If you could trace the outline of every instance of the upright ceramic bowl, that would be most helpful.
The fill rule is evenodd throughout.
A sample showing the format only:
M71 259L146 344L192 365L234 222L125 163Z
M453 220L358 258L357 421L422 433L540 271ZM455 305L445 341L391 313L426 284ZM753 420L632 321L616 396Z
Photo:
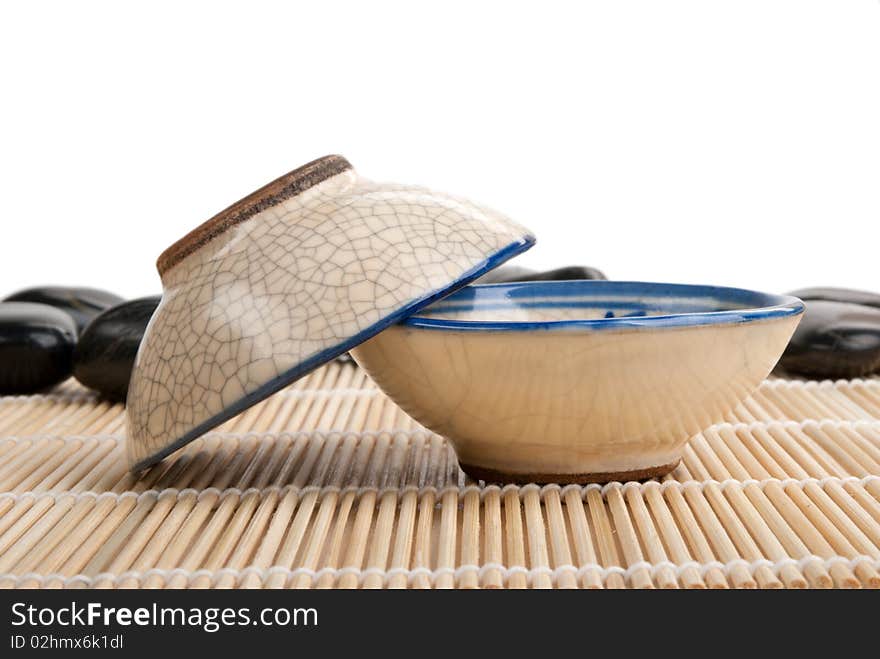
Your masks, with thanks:
M452 440L462 468L475 478L491 481L580 483L651 478L669 473L679 463L684 443L701 429L720 421L766 377L781 355L803 312L803 303L796 298L721 287L606 281L559 281L469 286L382 332L353 350L353 356L391 398L419 422Z

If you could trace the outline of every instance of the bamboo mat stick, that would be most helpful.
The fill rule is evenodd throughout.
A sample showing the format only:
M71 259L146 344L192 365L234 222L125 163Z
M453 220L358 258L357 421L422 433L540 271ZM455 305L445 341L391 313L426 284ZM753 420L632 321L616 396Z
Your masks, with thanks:
M826 452L841 466L844 473L859 476L865 476L869 472L859 463L858 459L851 455L847 449L846 443L840 443L826 432L817 424L808 424L803 427L802 431L806 435L814 442Z
M0 466L0 486L5 491L12 491L21 478L21 475L31 473L36 466L64 448L64 440L48 438L36 441L20 442L21 450L16 452L4 465ZM77 446L72 449L76 450Z
M250 557L256 549L278 501L279 495L278 488L284 486L290 473L280 467L292 465L286 461L291 443L290 436L284 436L272 443L272 450L267 463L261 470L250 489L241 496L234 514L207 559L207 569L216 569L220 566L239 570L247 565ZM212 584L216 588L231 588L235 586L235 580L230 574L223 574ZM323 447L323 453L333 452L336 444L329 440ZM193 585L198 588L203 585L198 579ZM265 493L261 491L271 484L272 489Z
M83 428L83 420L88 418L94 411L94 401L90 404L84 405L82 404L76 405L76 409L70 414L65 414L56 419L50 420L43 428L43 433L58 436L68 436L82 434L77 432Z
M849 418L866 420L871 421L876 418L870 411L861 405L853 398L847 395L840 388L834 387L828 387L829 396L836 406L845 410L847 414L842 418Z
M39 470L33 474L34 480L42 476L37 482L32 481L19 484L20 489L29 488L35 491L46 491L57 489L80 491L93 488L103 474L117 459L120 447L118 443L112 440L106 442L96 438L83 443L83 449L75 454L67 461L67 465L58 465L46 474L43 470ZM65 477L73 477L66 487L58 488L59 484L64 486Z
M64 562L78 547L93 541L91 532L115 503L115 497L82 497L73 507L41 540L13 569L17 573L34 572L44 574L58 572ZM101 469L93 469L93 478L84 485L90 485L101 473ZM100 463L105 464L114 457L109 450ZM28 582L20 586L27 587L35 587L36 583ZM96 458L100 457L101 453L97 452Z
M120 421L121 407L107 403L106 408L101 415L96 418L83 428L81 434L97 434L108 433L110 428L114 427Z
M51 404L35 398L26 398L22 400L18 400L3 396L0 400L0 432L5 436L12 435L27 422L27 419L39 409L41 405L45 406ZM85 405L78 409L82 411L87 409Z
M880 523L880 493L877 492L878 484L875 480L857 485L851 482L846 482L842 485L842 489L851 497L855 500L865 513L875 521Z
M351 412L350 427L354 432L347 433L343 439L339 458L329 475L329 483L332 489L326 493L322 499L310 540L303 561L303 567L314 571L318 567L324 543L339 500L339 491L344 487L349 465L358 443L355 433L363 428L368 412L370 401L362 398ZM285 517L276 513L268 533L255 558L254 565L259 568L268 568L282 540ZM313 587L313 580L310 574L302 574L294 580L290 587L299 588ZM250 575L244 582L243 587L257 587L256 578ZM281 579L276 577L274 583L275 587L282 585ZM296 504L292 500L285 503L288 508Z
M504 587L504 577L499 566L504 565L504 553L503 524L501 518L501 489L497 486L492 486L485 490L485 497L483 501L484 530L483 541L483 554L486 562L481 587L495 589Z
M63 428L70 418L74 418L79 413L83 413L87 408L87 406L81 405L72 398L68 398L60 401L51 414L46 415L41 425L41 430L43 434L65 434L57 431Z
M131 533L126 535L124 544L120 544L107 571L112 574L122 574L130 569L138 567L137 560L142 551L149 546L149 542L159 530L178 500L179 489L164 489L157 492L146 492L139 496L132 518L138 521L125 529ZM174 477L181 490L186 488L198 474L200 465L199 461L182 459L177 462ZM111 588L117 585L112 578L106 577L94 583L96 588ZM134 587L135 583L124 581L125 587ZM161 483L165 473L156 480Z
M845 427L838 427L828 424L822 424L819 429L830 436L838 445L846 449L849 454L856 460L867 475L874 474L880 474L880 451L860 435Z
M824 508L813 503L804 491L794 485L786 486L786 492L791 499L808 518L816 530L819 539L812 541L820 546L823 542L827 546L821 554L826 559L838 556L853 559L862 555L867 555L875 559L880 559L880 551L868 542L861 543L858 550L824 513L826 509L834 509L823 497L824 493L813 484L810 491L823 500ZM849 576L849 567L839 563L832 564L829 570L835 580L835 586L846 588L855 588L862 584L871 588L880 588L880 573L872 566L861 561L852 570L852 582ZM857 529L851 528L852 535L867 540ZM835 516L835 520L846 527L846 521L840 516Z
M722 562L730 564L743 559L747 563L757 563L752 576L760 588L782 588L784 584L777 577L767 566L759 563L764 557L743 523L716 485L709 483L701 490L696 487L685 488L685 496L701 523L704 529L711 529L710 538ZM786 574L791 583L799 586L806 585L797 574L793 575ZM751 579L744 579L742 575L737 575L736 582L746 587ZM717 519L718 525L712 524Z
M584 566L591 566L583 572L581 579L581 586L590 589L603 589L602 575L598 565L598 561L591 538L590 528L587 519L582 495L578 488L571 487L563 489L568 518L575 550L579 565Z
M792 438L810 455L811 459L821 466L822 470L830 476L843 477L849 474L840 463L839 463L823 448L804 432L802 427L799 426L795 427L787 427L786 429Z
M830 558L837 554L812 524L806 513L795 505L779 483L768 482L763 491L757 491L754 485L747 486L747 494L756 505L764 510L763 518L773 520L778 527L774 530L782 540L791 556L802 558L817 555L823 558ZM724 460L732 477L741 480L752 478L767 479L787 476L781 468L759 444L750 442L753 453L748 452L743 444L733 441L733 432L726 428L727 442L722 441L719 434L713 434L715 452ZM831 566L830 574L823 569L819 569L811 562L804 569L814 586L831 588L832 580L841 587L852 588L860 586L860 582L847 566L838 563ZM741 429L739 437L750 437L750 432ZM768 507L767 498L772 502L776 510ZM738 449L736 456L732 449ZM775 510L782 514L781 519Z
M707 585L697 568L689 565L695 561L688 550L686 542L675 523L672 514L663 498L660 484L655 484L645 488L645 498L657 524L660 534L669 550L672 559L677 565L688 566L681 570L679 580L686 589L704 589ZM726 588L727 584L723 576L717 568L713 568L711 574L707 573L709 585L715 588ZM649 518L645 517L643 524L647 524ZM714 556L708 560L714 560ZM655 558L650 559L656 562Z
M411 438L410 449L410 456L405 477L403 481L404 490L401 495L398 516L398 525L391 557L390 572L387 586L392 589L402 589L407 587L407 573L411 566L411 558L414 538L418 501L418 488L425 450L425 435L420 433ZM479 505L479 496L477 496L477 505Z
M598 489L589 488L586 495L592 523L596 536L596 545L599 551L600 562L605 567L620 567L621 565L614 539L615 533L605 508L605 503ZM615 572L608 574L604 587L612 589L626 588L626 582L621 574ZM637 586L648 587L642 580Z
M38 500L33 497L23 497L17 500L12 508L7 510L0 521L0 554L13 542L17 542L19 537L45 512L51 507L52 502L44 497ZM60 490L80 491L82 487L71 487L75 483L82 480L85 475L91 472L97 458L101 458L102 452L96 452L92 459L76 461L74 469L63 476L59 474L60 466L44 478L41 483L56 483L61 486ZM94 441L70 444L87 452L99 445L95 439Z
M192 545L196 533L201 527L216 497L215 493L203 491L210 482L219 490L225 489L236 471L235 459L242 455L218 448L211 452L199 451L195 459L207 464L199 473L192 485L193 489L180 492L177 505L172 513L177 517L186 516L177 526L169 526L168 532L173 532L172 538L162 534L164 546L155 562L155 567L161 570L171 570L181 563L187 549ZM141 579L141 588L162 588L165 584L164 579L156 574ZM208 504L204 501L210 497Z
M484 518L483 554L486 568L483 572L481 587L491 589L498 589L504 587L503 574L498 566L504 565L503 546L503 529L501 511L501 489L497 486L491 486L484 490L483 510Z
M442 492L440 500L441 513L437 553L437 568L439 573L434 586L439 589L449 589L455 586L453 573L456 565L456 555L458 520L458 493L456 489L459 471L457 459L450 446L446 443L445 448L446 467L442 485Z
M229 491L229 487L247 487L254 476L261 453L258 448L256 439L252 436L244 439L239 446L229 448L230 458L223 454L217 464L224 464L223 468L218 470L218 481L212 481L216 489L204 491L199 495L195 506L181 527L179 533L169 546L168 559L184 570L191 572L199 568L210 551L221 526L221 518L211 515L219 510ZM174 589L185 588L189 583L187 577L181 574L175 574L164 584L165 588ZM287 460L296 460L304 442L294 443ZM162 587L156 580L148 583L149 587Z
M12 492L21 492L29 490L33 485L77 453L86 453L94 448L97 443L93 440L85 442L81 438L69 441L57 440L44 440L37 443L29 460L19 463L16 469L0 481L0 490Z
M192 537L198 528L198 535L180 564L182 569L190 572L203 567L203 563L220 535L239 498L238 492L246 489L256 477L262 459L269 451L269 445L253 436L246 436L233 455L231 461L231 469L222 470L223 477L216 490L209 490L199 495L196 505L184 524L183 538ZM175 574L165 584L165 588L183 588L189 585L187 577L181 574ZM295 445L291 453L297 453ZM226 489L233 486L236 490Z
M858 417L859 412L848 409L833 398L833 390L821 391L815 388L800 387L796 388L791 387L785 390L777 389L777 394L784 400L792 401L797 407L799 415L806 419L819 417L823 418L838 419L851 418L854 413Z
M54 526L42 535L27 553L10 568L6 568L0 558L0 572L12 571L21 574L32 572L49 573L55 571L67 554L86 539L88 530L92 526L86 518L95 509L96 497L87 496L76 500L74 504ZM60 552L55 551L60 546Z
M279 451L279 446L269 442L259 442L255 456L239 483L235 483L238 490L224 493L207 528L199 549L199 554L206 556L200 568L212 572L224 567L227 559L234 550L236 542L260 500L260 489L270 482L274 469L265 470L266 456L271 456L268 461L274 468L284 455L284 451ZM322 447L319 443L315 442L306 447L306 461L310 469ZM192 588L207 588L211 586L211 578L207 575L199 575L188 584ZM233 584L226 583L227 588Z
M292 510L296 507L296 513L289 526L278 549L274 564L283 567L291 567L295 565L295 559L304 540L308 524L317 501L317 492L313 491L306 494L300 499L299 490L303 486L319 456L315 446L310 446L305 458L304 465L293 484L295 489L288 491L280 505L285 509ZM286 578L279 574L273 574L266 583L266 587L273 588L280 588L285 586ZM291 519L277 516L273 520L273 525L277 524L272 537L279 537L280 525L286 526L286 520ZM318 462L318 472L322 480L328 468L328 461L326 457ZM335 442L333 447L335 451Z
M314 573L320 566L320 562L339 500L339 491L344 487L346 474L358 443L356 435L349 433L343 437L340 449L340 456L328 477L330 488L321 499L319 508L312 526L311 535L302 560L302 567ZM267 567L281 541L281 535L278 531L270 542L265 540L254 562L257 567ZM303 573L294 579L291 588L310 588L315 584L311 574ZM257 587L256 578L252 577L250 581L245 581L242 587ZM283 521L284 517L276 513L276 519Z
M670 562L662 543L659 533L652 520L641 491L637 488L629 487L624 492L631 516L634 520L638 534L646 551L648 560L657 567L654 575L657 585L665 589L678 588L678 582L675 571L666 565ZM698 574L691 567L692 573L688 574L682 574L682 581L685 588L705 587Z
M480 566L480 536L481 532L480 519L480 494L476 487L467 487L462 497L461 534L461 552L460 565L465 566ZM463 589L473 589L481 587L478 570L469 570L462 573L457 587Z
M800 557L810 554L796 537L793 532L764 498L760 489L753 485L746 485L743 490L735 485L724 488L723 494L736 511L764 552L769 560L778 563L789 556L778 534L784 534L784 540L790 549L797 551ZM712 477L720 481L725 481L733 477L715 453L709 447L703 435L691 444L709 470ZM796 566L784 563L780 569L780 577L788 587L802 588L808 586ZM817 585L824 586L831 583L830 576L819 566L810 563L806 568Z
M18 443L16 440L0 439L0 460L5 460L7 455L8 454L12 454L13 450Z
M755 404L759 405L766 414L766 419L785 419L789 418L784 414L768 396L769 387L762 385L757 391L752 394L752 398Z
M38 504L45 502L45 506L35 505L6 532L0 540L0 574L10 572L13 566L25 556L39 541L74 505L76 501L76 494L63 494L57 500L50 495L41 497Z
M709 566L704 575L707 585L711 588L717 589L728 588L728 583L724 573L714 563L720 559L729 562L737 557L736 549L719 521L701 495L697 498L691 497L691 507L687 502L681 488L671 487L663 492L665 500L669 505L689 546L701 564ZM730 582L734 588L757 589L757 584L747 569L741 565L733 565L729 571Z
M547 545L546 532L541 506L540 493L537 486L527 486L521 490L522 502L525 516L530 567L533 572L532 588L541 589L548 589L553 587L553 581L549 575L550 569L549 554Z
M504 487L503 494L506 543L506 553L509 567L520 568L521 571L514 571L508 576L507 588L522 589L528 587L528 580L523 571L527 570L525 552L525 540L523 534L523 525L520 507L520 499L517 487Z
M726 502L731 505L729 519L735 518L743 524L763 551L764 555L756 554L751 560L765 559L777 563L788 557L782 544L774 534L772 529L742 490L735 486L725 488L723 495L717 486L711 486L706 489L712 495L710 500L717 511ZM788 588L807 588L807 583L804 577L794 565L788 564L783 564L779 569L779 577Z
M187 471L187 479L191 475L192 481L187 483L188 487L180 490L161 524L147 542L135 561L131 565L130 570L141 573L161 564L163 555L170 550L176 554L178 550L172 544L185 521L190 515L198 500L197 488L205 482L205 476L218 464L202 451L193 456ZM138 578L131 577L117 582L118 588L132 588L145 584ZM152 583L149 585L157 587L159 584Z
M39 400L29 406L25 413L14 420L14 427L11 422L7 424L1 429L4 434L15 432L13 436L22 437L32 433L31 429L39 426L40 420L61 406L58 400L52 399Z
M876 474L880 473L880 433L877 433L877 437L871 437L871 429L848 426L840 426L839 431L846 436L871 460L865 463L871 473Z
M97 523L87 534L88 539L70 547L73 551L56 571L61 575L72 576L86 572L86 567L109 539L114 531L124 521L134 508L137 502L137 496L132 493L114 502L109 499L97 502L94 516ZM21 587L31 587L30 582L25 582Z
M291 487L300 489L305 478L311 478L312 489L302 497L288 537L295 538L295 542L289 539L282 552L290 556L290 565L294 564L293 558L304 538L310 517L319 496L318 488L323 483L339 444L340 437L336 432L328 436L322 446L313 468L306 472L302 470L298 476L304 480L295 479ZM230 559L223 564L238 570L248 564L248 560L255 551L259 551L260 541L280 498L278 490L272 490L262 501L244 536ZM221 587L231 587L233 583L220 580L217 585ZM311 447L306 454L306 462L312 464Z
M880 418L880 396L875 397L870 394L863 385L855 385L845 390L841 390L841 394L846 396L861 408L867 412L872 419Z
M358 574L362 567L372 525L381 475L391 439L389 433L380 433L375 439L370 462L364 482L365 489L357 499L357 510L352 529L347 551L343 560L343 566L347 571L340 576L337 587L347 589L356 588L359 584Z
M336 517L330 538L324 565L329 570L317 578L316 588L333 588L336 584L336 577L334 571L342 567L343 549L350 530L350 515L356 499L356 490L352 487L343 492L339 501ZM359 484L363 482L373 445L374 436L368 435L361 438L357 446L349 480L350 484Z
M94 515L94 525L86 529L88 540L74 546L74 550L58 570L59 573L71 576L82 573L96 573L96 569L89 570L87 566L98 556L104 546L111 538L114 532L126 519L136 506L138 499L132 492L132 496L126 496L114 502L112 500L98 501Z
M742 420L746 422L759 421L768 421L775 418L772 413L765 409L757 399L752 395L744 401L743 405L750 413L750 418L745 418Z
M653 582L650 570L646 567L641 566L645 561L631 518L626 508L619 484L612 484L606 495L606 500L612 516L617 534L617 538L620 543L625 561L630 569L630 581L634 588L649 589L655 586ZM672 586L676 585L673 577ZM667 582L666 587L672 587Z
M431 540L434 521L436 494L432 489L424 489L419 502L413 551L412 565L415 572L410 587L421 589L430 588L432 584L428 576L423 573L432 569L432 563ZM438 473L441 463L441 456L445 450L444 442L438 436L430 437L429 459L419 486L435 485L439 479Z
M552 558L552 567L556 570L557 576L556 586L561 589L573 589L578 587L576 575L572 571L560 569L566 567L572 567L573 563L570 548L570 543L566 529L565 518L562 507L560 492L557 488L546 488L544 495L544 508L546 512L547 527L549 535Z
M102 427L102 420L107 414L115 412L112 405L105 401L100 401L83 417L77 420L77 423L67 431L71 434L87 434L92 426Z
M852 488L852 493L836 482L828 482L825 487L825 491L832 500L858 527L864 535L868 537L875 546L880 546L880 521L873 517L865 508L859 504L863 501L868 504L871 500L866 497L859 497L859 488ZM872 503L876 504L876 499Z
M781 418L794 419L799 421L809 419L814 416L811 407L800 400L797 391L782 392L778 387L767 387L763 392L766 397L774 402L777 408L781 413ZM832 414L832 418L839 418L838 414Z
M406 434L399 433L393 437L389 458L380 486L381 495L379 500L375 523L372 530L372 540L367 557L366 566L368 572L364 578L362 587L366 589L377 589L382 587L384 580L383 576L386 571L388 558L391 550L391 544L398 501L398 493L403 475L409 442Z

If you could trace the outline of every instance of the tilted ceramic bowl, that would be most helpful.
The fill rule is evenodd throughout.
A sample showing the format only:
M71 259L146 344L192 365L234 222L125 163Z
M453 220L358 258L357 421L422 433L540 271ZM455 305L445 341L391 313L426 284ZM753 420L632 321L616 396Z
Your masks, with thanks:
M132 371L127 400L127 447L130 466L136 471L148 466L210 429L394 323L465 284L535 243L529 231L495 212L464 199L409 185L377 183L361 178L342 156L327 156L288 173L218 214L166 250L156 263L163 283L163 297L147 328Z
M354 358L399 405L422 424L452 440L462 468L475 478L492 481L579 483L639 479L663 475L676 467L687 439L713 423L719 422L763 380L781 355L803 312L803 304L796 298L730 288L609 281L560 281L468 286L373 337L353 351Z

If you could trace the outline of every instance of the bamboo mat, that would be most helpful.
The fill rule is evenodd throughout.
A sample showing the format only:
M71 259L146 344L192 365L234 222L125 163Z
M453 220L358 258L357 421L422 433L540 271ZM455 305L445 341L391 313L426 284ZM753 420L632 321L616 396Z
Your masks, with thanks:
M358 367L334 363L317 371L198 440L137 480L125 472L123 407L104 402L70 382L45 395L0 398L0 587L95 588L323 588L533 587L538 588L729 588L880 587L880 378L822 383L770 379L728 419L691 439L680 468L660 482L575 486L489 486L465 478L445 440L421 427L390 402Z

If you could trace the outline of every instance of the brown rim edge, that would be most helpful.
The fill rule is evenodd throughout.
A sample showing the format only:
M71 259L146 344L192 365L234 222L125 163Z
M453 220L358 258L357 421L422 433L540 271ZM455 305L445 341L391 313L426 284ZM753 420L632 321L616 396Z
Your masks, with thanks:
M461 469L472 478L490 483L543 484L581 484L594 483L638 481L661 477L673 471L680 463L680 459L673 462L663 465L641 469L615 472L571 473L550 474L544 473L513 473L460 463Z
M343 157L338 155L328 155L310 162L276 179L243 198L203 223L162 252L157 261L156 266L161 276L182 260L230 228L252 217L263 210L285 200L295 196L331 177L352 168L351 164Z

